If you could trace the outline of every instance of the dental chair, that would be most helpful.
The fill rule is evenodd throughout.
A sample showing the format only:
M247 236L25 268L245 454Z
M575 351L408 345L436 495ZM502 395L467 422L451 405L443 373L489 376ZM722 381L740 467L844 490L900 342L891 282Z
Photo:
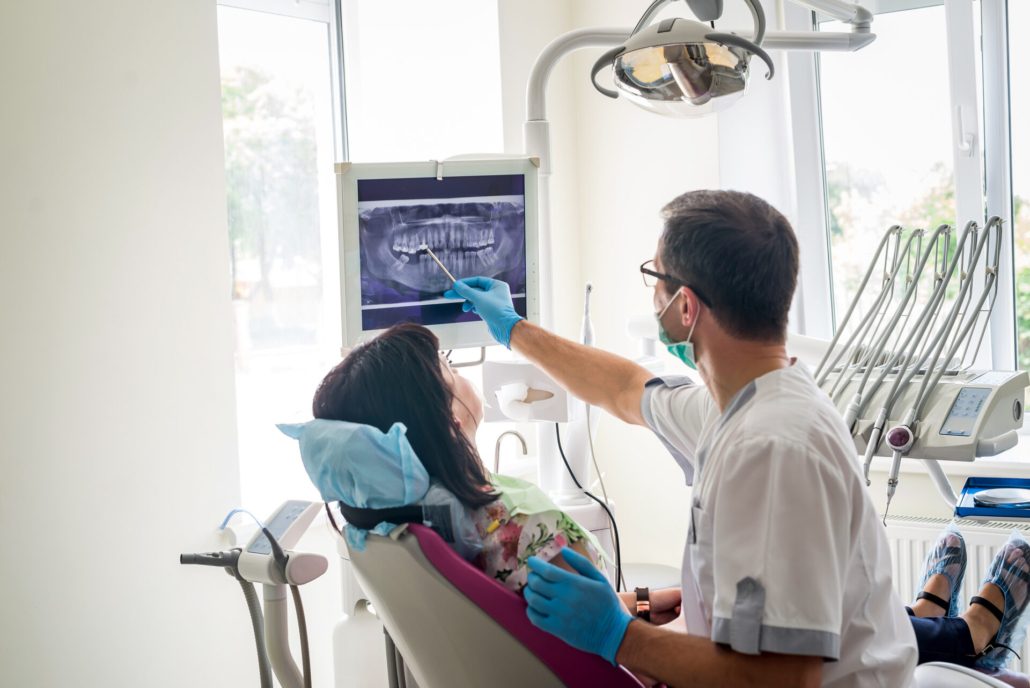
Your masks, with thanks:
M972 669L953 664L934 662L918 666L916 671L912 688L1009 688L1016 684L1005 682Z
M532 625L526 616L524 600L465 561L436 533L423 525L411 524L396 527L388 537L369 534L364 552L350 551L351 563L362 587L388 634L387 649L391 688L417 688L406 683L405 676L413 678L418 688L449 688L457 686L560 688L642 688L642 684L623 667L614 667L600 657L580 651ZM1010 688L1012 684L954 664L930 663L918 666L911 688Z
M625 669L613 666L599 656L582 652L532 625L526 616L524 600L465 561L436 533L423 525L411 524L397 527L388 537L369 535L364 552L350 551L351 562L361 585L403 661L403 670L394 670L391 656L391 686L403 685L405 668L421 688L450 688L457 686L568 688L641 688L642 684Z

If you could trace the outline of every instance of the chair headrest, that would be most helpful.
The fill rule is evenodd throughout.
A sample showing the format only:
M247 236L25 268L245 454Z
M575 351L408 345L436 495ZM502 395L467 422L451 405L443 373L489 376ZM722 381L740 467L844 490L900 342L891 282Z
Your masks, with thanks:
M349 547L362 552L369 531L385 536L398 524L388 519L401 513L405 522L412 517L409 511L395 511L399 507L421 505L423 514L419 521L435 529L466 559L474 558L482 548L471 514L449 491L433 481L408 441L404 424L395 422L385 434L374 426L333 420L316 419L305 423L277 425L284 434L298 440L305 469L324 501L339 501L352 508L368 510L387 510L379 520L372 515L358 526L349 522L344 531Z

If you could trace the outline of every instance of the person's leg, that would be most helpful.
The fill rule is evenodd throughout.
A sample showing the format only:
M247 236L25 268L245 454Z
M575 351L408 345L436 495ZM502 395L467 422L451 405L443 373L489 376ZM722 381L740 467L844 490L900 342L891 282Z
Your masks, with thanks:
M933 661L953 663L969 667L976 667L979 655L998 632L1001 623L982 605L973 604L959 617L942 617L943 609L938 608L934 616L920 617L912 615L910 619L916 636L920 664ZM978 596L1004 608L1004 598L997 586L987 583L980 589Z
M934 616L920 617L915 615L913 609L908 609L916 636L920 663L939 661L958 664L969 667L996 669L1004 666L1012 655L1008 647L1022 644L1022 632L1025 628L1025 613L1030 602L1030 544L1015 535L998 553L983 586L966 611L959 617L942 617L943 605L925 611ZM942 599L947 592L941 589L941 580L932 581L932 577L926 581Z
M1015 654L1020 651L1025 636L1028 617L1025 612L1030 604L1030 545L1019 532L1013 532L1008 541L994 559L986 577L984 588L979 596L972 599L967 618L973 637L974 644L982 653L977 662L978 668L995 669L1004 668ZM991 629L997 629L992 636Z
M924 618L947 616L953 617L958 615L958 597L966 565L966 556L964 539L954 523L950 523L940 534L931 548L926 560L920 594L911 607L914 616Z
M910 616L917 643L919 664L930 662L944 662L958 664L968 667L974 667L977 655L971 636L970 629L966 621L958 617L936 617L924 618Z

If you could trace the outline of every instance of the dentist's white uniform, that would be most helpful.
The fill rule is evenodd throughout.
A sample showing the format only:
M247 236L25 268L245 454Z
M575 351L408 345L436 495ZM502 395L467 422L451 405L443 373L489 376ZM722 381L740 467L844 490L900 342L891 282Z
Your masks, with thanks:
M720 416L707 390L685 380L649 382L641 405L645 420L679 462L693 488L691 524L683 564L683 607L690 633L704 635L744 653L771 652L824 657L823 686L896 688L910 684L917 658L914 633L903 606L892 587L889 546L860 473L854 444L837 410L799 363L761 376L738 393Z

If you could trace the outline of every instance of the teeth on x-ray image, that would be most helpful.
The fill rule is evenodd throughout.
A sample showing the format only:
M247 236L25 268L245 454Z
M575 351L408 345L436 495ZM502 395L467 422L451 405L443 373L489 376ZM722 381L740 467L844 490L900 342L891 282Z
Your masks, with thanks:
M418 249L425 243L457 279L479 275L504 279L515 277L522 284L511 284L513 294L524 289L526 267L525 250L525 200L508 197L503 200L455 203L434 201L361 207L359 214L363 280L363 303L375 303L389 291L416 291L422 298L439 296L451 286L450 280L428 254Z

